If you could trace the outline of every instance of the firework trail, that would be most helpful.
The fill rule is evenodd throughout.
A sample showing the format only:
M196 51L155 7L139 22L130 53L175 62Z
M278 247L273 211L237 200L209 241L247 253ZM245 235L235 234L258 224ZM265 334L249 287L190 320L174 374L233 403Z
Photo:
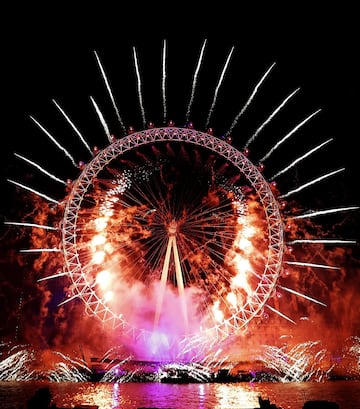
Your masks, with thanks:
M111 133L102 113L99 108L93 97L90 97L90 99L94 107L102 125L109 142L111 143L112 141Z
M126 129L124 125L123 121L121 117L112 91L109 82L102 64L98 55L96 51L94 51L95 57L101 72L102 77L109 95L118 120L125 135Z
M190 100L188 104L188 106L186 114L186 123L188 123L190 119L190 113L192 106L195 94L196 87L197 85L197 81L198 75L200 70L204 55L206 43L207 43L207 40L204 40L200 53L198 61L193 78Z
M75 167L79 167L78 166L75 162L75 161L69 152L57 142L55 138L32 116L30 116L30 117L37 126L43 131L58 148L64 152L67 157L71 160L72 163Z
M163 109L163 122L165 125L167 118L167 114L166 95L166 62L167 44L165 39L163 43L162 63L162 89Z
M245 148L246 148L255 140L258 135L264 128L267 124L269 124L276 114L280 112L281 110L286 104L300 89L301 88L297 88L296 90L292 92L289 96L284 99L283 101L273 112L263 123L255 132L247 142L246 141Z
M136 49L137 48L133 47L133 54L135 69L137 81L137 85L138 95L141 112L143 124L143 127L146 128L146 123L145 112L143 104L142 89L142 84L141 80L139 67Z
M233 53L234 49L234 47L232 47L229 53L225 63L214 93L212 104L208 114L205 126L205 129L207 129L209 125L210 119L213 113L217 100L218 95L220 88L225 76L225 74L229 65L231 57Z
M240 118L245 112L250 105L258 91L260 87L265 80L268 75L275 65L277 63L273 63L263 76L255 87L252 93L241 110L240 111L236 116L231 125L230 128L226 134L227 135L229 136L238 122Z
M69 117L65 112L55 100L52 100L55 105L66 120L70 125L75 132L79 137L81 141L93 157L93 153L90 147L87 143L83 136L74 124Z

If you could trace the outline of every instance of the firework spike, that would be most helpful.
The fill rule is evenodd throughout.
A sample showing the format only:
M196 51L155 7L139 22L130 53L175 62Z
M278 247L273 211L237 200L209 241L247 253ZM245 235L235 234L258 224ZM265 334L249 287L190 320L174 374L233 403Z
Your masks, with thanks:
M71 160L72 164L76 167L78 167L70 153L62 146L61 146L55 138L51 135L47 129L42 125L32 116L30 116L30 119L43 131L58 148Z
M238 121L240 118L245 112L252 102L260 87L275 65L276 63L274 62L265 73L255 87L253 91L243 107L240 111L236 116L231 125L229 131L225 134L228 136L231 134Z
M207 40L205 39L202 46L199 57L198 61L193 78L192 86L191 90L191 94L186 114L186 122L188 123L190 119L190 114L192 106L194 99L197 82L198 75L201 67L204 55Z
M214 93L212 104L208 114L205 126L206 130L209 126L210 119L213 113L216 104L219 91L225 76L225 74L229 65L231 57L233 53L234 49L234 47L232 47L229 53L225 63Z
M279 196L279 198L286 198L292 195L301 191L306 188L315 184L334 175L344 171L345 169L346 168L342 168L328 173L317 178L312 180L313 181L308 182L301 186L288 192L285 194Z
M23 156L16 153L14 153L15 156L23 160L36 168L46 175L48 176L55 181L59 182L65 185L66 185L66 182L60 179L54 175L50 173L36 163L28 159Z
M288 139L299 129L305 124L313 117L321 111L321 109L319 109L313 113L306 118L300 123L296 126L286 135L280 141L275 144L273 148L271 148L269 152L262 158L261 158L259 162L263 162L283 143Z
M56 101L53 99L52 101L66 120L70 125L75 132L79 137L81 141L93 157L93 153L90 147L78 129L74 124L70 118Z
M126 134L126 129L124 125L123 121L120 115L112 90L106 74L100 59L96 51L94 51L95 56L99 67L100 68L101 74L112 103L112 105L116 113L116 115L121 127L124 134Z
M14 181L10 179L7 179L8 182L13 183L13 184L31 192L36 194L37 195L46 199L47 200L56 204L59 204L60 202L48 196L33 189L29 187L18 182Z

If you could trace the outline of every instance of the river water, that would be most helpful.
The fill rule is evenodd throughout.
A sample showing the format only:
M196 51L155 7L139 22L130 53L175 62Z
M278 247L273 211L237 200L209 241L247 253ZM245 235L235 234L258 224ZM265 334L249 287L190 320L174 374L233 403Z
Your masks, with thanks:
M17 409L26 407L26 401L41 387L48 386L53 397L53 401L57 406L70 408L78 404L98 405L99 409L109 409L124 408L128 409L147 408L196 409L246 409L259 407L258 400L259 395L280 407L284 409L301 409L306 400L326 400L338 402L340 409L360 409L360 381L341 381L276 383L272 382L240 383L169 384L157 383L98 383L86 382L82 383L64 382L14 382L8 381L0 382L0 409Z

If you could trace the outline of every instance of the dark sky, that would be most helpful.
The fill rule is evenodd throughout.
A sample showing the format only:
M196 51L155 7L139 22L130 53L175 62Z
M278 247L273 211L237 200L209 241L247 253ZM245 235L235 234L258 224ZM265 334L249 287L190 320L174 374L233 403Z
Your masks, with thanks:
M116 120L94 56L94 49L98 52L111 83L125 126L133 125L137 130L142 128L131 48L136 45L143 83L144 104L147 120L162 125L161 76L161 59L162 41L166 38L168 47L167 88L168 117L180 126L184 123L186 110L190 95L192 77L202 43L209 39L191 117L196 128L203 129L220 73L231 47L236 47L219 94L211 125L218 136L228 130L234 118L266 70L276 61L276 66L262 87L243 121L234 130L234 138L244 143L286 96L300 86L300 91L262 135L254 148L260 154L307 116L321 107L321 112L279 158L275 158L273 164L279 159L285 165L299 153L330 137L335 139L330 148L309 165L306 176L316 176L344 166L347 171L315 192L326 199L326 206L341 205L360 205L360 195L358 187L358 150L359 46L357 14L351 6L301 6L266 8L259 2L250 11L225 5L207 6L196 11L184 3L167 7L135 5L127 10L102 7L77 11L54 6L50 9L8 9L2 17L9 25L2 27L2 146L3 152L0 170L2 195L0 209L0 220L13 220L23 205L6 179L25 180L30 169L12 154L16 152L36 161L65 178L76 177L76 170L29 118L31 114L74 154L76 160L89 159L84 149L71 139L76 137L54 106L52 98L58 102L79 128L91 145L105 146L107 141L89 99L90 94L99 103L114 134L121 136L121 130ZM359 221L357 216L345 230L346 238L359 239ZM58 194L52 182L38 185L48 193ZM5 262L1 266L4 275L9 270ZM310 194L307 199L316 201Z

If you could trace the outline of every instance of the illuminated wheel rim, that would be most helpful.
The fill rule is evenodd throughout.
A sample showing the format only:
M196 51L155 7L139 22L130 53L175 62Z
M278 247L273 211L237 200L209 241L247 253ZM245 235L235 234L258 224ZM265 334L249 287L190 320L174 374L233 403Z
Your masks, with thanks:
M97 290L95 281L90 278L90 273L94 266L84 262L83 227L81 223L81 213L86 204L87 196L99 177L100 173L114 160L121 159L124 155L134 152L145 146L152 147L161 144L182 144L190 148L202 149L215 155L231 165L240 174L245 176L246 181L256 194L264 212L266 224L267 246L264 256L264 261L262 271L256 274L257 283L241 305L228 311L221 321L213 320L211 326L208 319L204 325L206 330L210 328L215 331L217 335L228 335L246 327L253 318L260 316L263 312L263 308L269 298L273 293L282 266L283 250L283 224L278 204L271 187L263 177L260 170L242 153L227 142L209 134L187 128L165 127L145 130L133 133L115 141L101 151L82 169L82 173L74 182L70 193L66 201L62 229L62 244L64 255L66 272L71 279L75 295L85 303L87 312L91 315L95 315L103 321L111 323L114 328L119 327L132 330L145 331L150 329L140 327L127 319L121 310L112 308L110 303L101 296ZM108 197L118 192L108 193ZM86 247L89 253L89 246L87 242ZM187 286L185 278L183 285Z

